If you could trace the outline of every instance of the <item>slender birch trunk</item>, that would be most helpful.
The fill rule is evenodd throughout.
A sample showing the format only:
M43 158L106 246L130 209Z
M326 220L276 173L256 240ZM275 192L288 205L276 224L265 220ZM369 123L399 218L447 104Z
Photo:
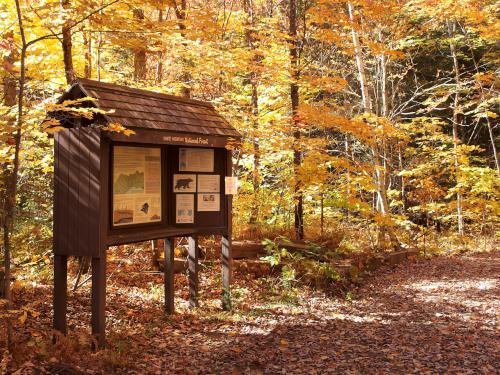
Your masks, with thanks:
M351 196L351 177L349 169L347 169L346 172L346 180L347 186L346 193L349 199ZM347 134L346 133L344 144L345 149L346 157L350 157L349 152L350 148L349 143L349 138ZM346 220L349 224L350 220L350 211L349 204L347 204L346 207Z
M348 2L348 6L349 16L351 23L351 30L353 43L354 47L356 64L358 69L358 79L359 79L362 97L362 102L364 111L368 112L372 112L372 106L368 88L366 74L365 63L359 38L358 34L355 27L354 16L354 7L352 2Z
M387 90L387 57L383 51L379 57L381 73L381 77L380 84L382 104L381 109L381 116L387 117L389 113L388 97ZM379 30L379 40L382 44L383 41L382 30Z
M405 180L404 176L401 176L401 191L402 209L403 213L406 213L406 203ZM399 168L401 172L403 169L403 160L401 147L402 146L398 145L398 156Z
M495 142L495 138L493 132L493 128L489 117L487 112L488 112L486 107L484 107L484 111L485 117L487 124L490 141L492 148L495 164L499 178L500 176L500 165L497 151ZM480 72L479 66L474 54L473 48L469 44L469 47L476 72L479 74ZM478 80L481 92L481 103L485 101L485 90L482 81Z
M493 133L491 122L489 118L487 113L485 113L487 124L490 140L492 147L496 168L500 179L500 165L497 152L495 143L495 139Z
M380 144L381 142L375 142L371 147L374 166L374 176L377 193L376 206L378 211L384 215L388 215L390 211L387 195L387 166L385 160L384 144L382 139L382 147ZM358 72L358 78L362 95L362 104L364 112L369 113L373 113L372 101L370 95L366 74L366 66L358 33L356 29L354 6L352 2L348 2L347 6L351 24L352 38L355 54L356 65ZM384 242L385 235L388 234L394 247L399 247L399 242L391 229L384 223L379 226L379 243ZM384 99L383 112L387 113L387 101Z

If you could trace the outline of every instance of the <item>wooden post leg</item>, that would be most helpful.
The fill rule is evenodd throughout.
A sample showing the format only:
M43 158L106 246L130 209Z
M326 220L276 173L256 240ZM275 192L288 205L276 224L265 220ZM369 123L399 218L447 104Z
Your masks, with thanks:
M54 255L54 289L53 302L54 310L53 325L54 329L65 335L67 332L67 319L66 321L67 310L67 255Z
M191 236L188 239L188 271L189 293L189 307L193 308L198 306L198 272L199 268L198 259L198 238Z
M97 347L92 348L95 350L104 348L105 344L105 311L106 295L105 297L106 289L106 251L103 251L100 258L92 258L92 315L91 319L92 329L92 333L97 343Z
M227 311L231 310L231 295L230 290L232 279L232 267L233 263L232 256L232 248L231 239L230 235L227 236L223 235L222 238L222 286L223 290L222 299L222 308Z
M160 241L158 240L151 240L152 254L152 267L154 270L158 270L159 269L159 265L158 261L159 259L160 245Z
M164 238L164 282L165 304L165 314L174 314L174 250L175 238Z

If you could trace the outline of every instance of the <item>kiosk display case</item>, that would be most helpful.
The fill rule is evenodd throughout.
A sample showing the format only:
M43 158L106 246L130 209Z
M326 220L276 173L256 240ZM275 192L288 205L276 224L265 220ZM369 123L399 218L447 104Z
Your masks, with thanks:
M104 345L106 254L110 246L150 240L163 239L165 254L165 312L173 313L173 242L176 237L188 237L189 249L188 267L190 306L197 306L198 280L198 235L221 235L223 308L230 308L229 290L232 264L231 253L231 196L224 191L232 174L231 146L240 139L240 134L223 119L209 103L80 78L61 98L60 102L88 97L94 100L82 102L107 112L95 115L92 120L55 113L48 114L59 120L64 129L54 135L54 327L65 334L66 330L67 256L86 256L92 258L92 331L100 345ZM112 123L119 123L134 132L130 135L102 130Z

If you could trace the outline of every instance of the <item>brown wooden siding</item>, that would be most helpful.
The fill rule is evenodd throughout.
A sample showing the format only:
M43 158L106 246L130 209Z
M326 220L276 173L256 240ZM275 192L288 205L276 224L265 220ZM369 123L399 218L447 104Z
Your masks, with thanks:
M63 130L55 134L55 143L54 195L54 253L61 255L97 256L100 248L100 229L98 220L100 203L100 136L99 131L93 128L76 128Z

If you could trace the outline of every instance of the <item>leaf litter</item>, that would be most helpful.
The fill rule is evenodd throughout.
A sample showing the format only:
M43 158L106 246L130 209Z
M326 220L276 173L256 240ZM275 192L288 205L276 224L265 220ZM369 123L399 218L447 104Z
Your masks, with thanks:
M497 374L500 367L498 318L500 309L499 291L500 283L499 252L418 260L376 272L350 293L348 299L330 297L321 292L303 287L291 291L273 290L269 279L255 279L243 274L235 274L233 311L229 313L220 310L220 264L204 268L200 275L200 307L191 311L187 305L188 289L185 275L175 275L176 313L170 317L163 314L162 275L144 271L148 261L141 251L128 252L119 248L108 267L107 307L107 349L95 353L90 350L90 293L89 284L68 295L68 337L60 337L54 346L51 342L51 286L40 282L34 287L20 288L15 295L16 309L37 312L23 315L15 321L15 347L12 356L5 350L1 363L13 373L134 374L346 374L416 373Z

